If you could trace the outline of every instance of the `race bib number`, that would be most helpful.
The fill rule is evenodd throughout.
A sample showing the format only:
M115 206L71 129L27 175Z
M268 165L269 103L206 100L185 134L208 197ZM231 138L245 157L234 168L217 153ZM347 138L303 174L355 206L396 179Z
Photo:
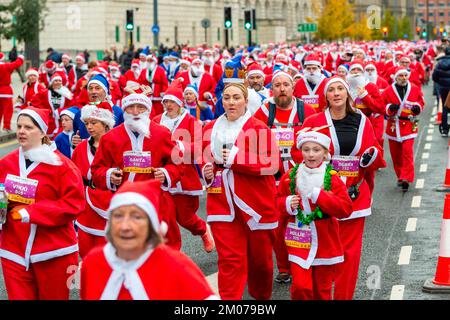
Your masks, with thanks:
M277 143L278 147L292 147L294 144L295 139L294 136L294 132L293 128L279 128L274 130Z
M314 109L318 109L319 107L319 96L317 95L304 95L300 98L304 101L304 103L311 105Z
M222 193L222 171L217 171L213 182L209 188L207 189L207 193L214 194L218 194Z
M285 237L285 241L286 245L290 247L297 248L310 249L311 247L312 238L311 229L309 225L304 225L300 228L297 227L295 223L289 223L286 230Z
M357 177L359 172L359 165L360 161L359 157L351 156L333 156L332 159L333 168L337 171L339 176L352 177Z
M8 195L8 200L21 203L27 204L31 204L35 203L35 197L38 184L37 180L30 179L8 174L5 181L5 190Z
M123 172L141 173L149 173L152 171L151 164L151 152L128 151L123 153L123 157L124 167Z

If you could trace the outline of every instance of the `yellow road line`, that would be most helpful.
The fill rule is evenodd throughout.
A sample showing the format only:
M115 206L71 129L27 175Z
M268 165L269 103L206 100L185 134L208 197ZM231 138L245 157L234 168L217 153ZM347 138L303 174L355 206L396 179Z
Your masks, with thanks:
M6 143L0 144L0 148L2 148L14 145L18 143L16 139L12 140L14 141L10 141Z

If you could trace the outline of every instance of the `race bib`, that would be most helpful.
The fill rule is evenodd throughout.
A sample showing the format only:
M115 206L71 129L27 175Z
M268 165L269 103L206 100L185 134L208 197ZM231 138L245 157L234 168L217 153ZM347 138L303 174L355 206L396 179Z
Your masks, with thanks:
M356 98L355 101L355 105L357 109L365 109L366 107L363 103L361 98Z
M297 248L310 249L311 247L312 238L311 229L309 225L304 225L300 228L297 227L295 223L289 223L286 230L285 237L285 241L286 245L290 247Z
M5 181L5 190L8 195L8 200L21 203L28 204L32 204L35 202L35 198L38 182L37 180L30 179L8 174Z
M277 142L278 147L292 147L294 144L295 139L294 136L294 129L292 128L278 128L274 130L274 131Z
M311 105L314 109L318 109L319 107L319 96L317 95L304 95L300 98L304 101L304 103Z
M337 171L339 176L352 177L357 177L359 172L359 165L360 161L359 157L351 156L333 156L332 159L333 168Z
M152 171L151 164L151 152L128 151L123 153L124 172L141 173L149 173Z
M222 171L217 171L213 182L209 188L207 189L207 193L214 194L218 194L222 193Z
M409 114L412 114L412 108L415 104L411 102L407 101L403 104L403 109L402 111Z

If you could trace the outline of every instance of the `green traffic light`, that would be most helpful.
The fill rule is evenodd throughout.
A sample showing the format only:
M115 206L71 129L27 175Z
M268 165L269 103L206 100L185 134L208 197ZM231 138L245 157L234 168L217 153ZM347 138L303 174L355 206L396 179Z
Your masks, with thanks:
M252 26L251 23L245 23L244 27L246 28L244 29L250 30Z
M225 28L231 28L232 24L233 23L229 20L227 21L225 21Z
M133 24L127 24L126 27L127 30L133 30L134 27Z
M426 37L427 33L425 32L423 32L422 35L424 37Z

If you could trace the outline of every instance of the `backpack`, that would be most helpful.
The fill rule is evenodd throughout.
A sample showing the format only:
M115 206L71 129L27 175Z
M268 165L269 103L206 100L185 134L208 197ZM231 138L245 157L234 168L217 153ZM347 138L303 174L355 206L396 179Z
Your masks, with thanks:
M300 99L296 99L297 114L298 120L299 118L299 123L295 123L293 124L294 126L298 125L302 125L304 120L304 104L303 100ZM267 124L270 129L273 126L275 118L276 109L276 105L273 103L269 102L269 113L268 122Z

